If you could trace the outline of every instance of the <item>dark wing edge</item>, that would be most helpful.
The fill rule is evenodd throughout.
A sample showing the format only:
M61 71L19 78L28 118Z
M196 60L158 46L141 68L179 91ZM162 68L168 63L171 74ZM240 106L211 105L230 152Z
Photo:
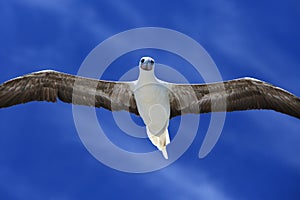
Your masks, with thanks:
M169 84L170 92L170 99L171 113L170 118L187 113L192 113L196 114L214 112L221 112L228 111L226 112L236 111L258 109L265 109L277 111L300 119L300 98L283 89L274 86L268 83L252 78L242 78L223 82L207 84L194 84L190 85L186 84Z
M33 101L41 101L56 102L58 99L66 103L72 103L78 105L101 107L113 111L125 110L138 115L136 104L133 93L130 87L131 82L123 82L105 81L80 77L50 70L41 71L33 73L10 80L0 85L0 108L8 107Z

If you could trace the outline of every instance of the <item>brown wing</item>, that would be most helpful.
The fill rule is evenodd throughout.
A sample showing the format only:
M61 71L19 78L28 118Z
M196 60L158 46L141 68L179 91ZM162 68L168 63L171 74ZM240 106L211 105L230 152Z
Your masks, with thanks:
M252 110L250 109L271 109L300 119L300 99L294 95L282 89L262 81L250 78L243 78L219 83L186 85L184 84L171 84L169 87L171 91L170 94L171 114L170 118L186 113L203 113L225 111Z
M63 102L89 106L102 107L113 111L122 110L126 110L138 115L136 104L132 90L130 88L130 82L121 82L105 81L85 78L54 71L42 71L33 73L10 80L0 85L0 108L7 107L32 101L41 101L56 102L58 98Z

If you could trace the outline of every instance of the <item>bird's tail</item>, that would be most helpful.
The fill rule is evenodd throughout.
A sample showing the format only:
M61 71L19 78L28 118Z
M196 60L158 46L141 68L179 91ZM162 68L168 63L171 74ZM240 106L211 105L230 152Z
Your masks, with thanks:
M167 127L163 133L162 134L158 135L157 135L150 133L148 129L147 128L147 133L150 140L162 153L165 159L168 159L168 155L166 147L170 142L169 133Z
M165 159L168 159L168 155L167 150L165 145L161 150L162 153Z

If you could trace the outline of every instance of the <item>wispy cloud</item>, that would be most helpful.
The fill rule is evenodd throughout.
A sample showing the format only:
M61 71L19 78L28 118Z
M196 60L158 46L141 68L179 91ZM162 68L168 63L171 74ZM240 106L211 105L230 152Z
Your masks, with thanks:
M197 199L214 200L218 199L219 200L226 200L233 199L224 192L221 188L216 181L211 178L213 177L207 177L204 171L200 171L199 169L194 169L189 166L183 166L180 164L175 164L164 170L158 172L162 184L159 188L161 192L167 194L166 197L173 199ZM179 191L177 193L173 191Z
M19 176L8 168L3 166L1 166L0 175L0 186L1 188L6 190L7 194L14 199L21 199L25 197L34 200L43 199L43 193L39 191L39 188L35 185L28 179L24 179L20 176Z

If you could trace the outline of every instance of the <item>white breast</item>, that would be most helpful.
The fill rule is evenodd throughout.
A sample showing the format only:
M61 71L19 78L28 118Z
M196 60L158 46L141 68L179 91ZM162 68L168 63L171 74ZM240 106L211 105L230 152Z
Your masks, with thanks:
M134 93L137 106L139 113L142 118L144 122L151 132L156 132L160 130L165 129L168 124L170 113L170 105L169 100L168 89L159 83L148 83L148 84L137 86Z

